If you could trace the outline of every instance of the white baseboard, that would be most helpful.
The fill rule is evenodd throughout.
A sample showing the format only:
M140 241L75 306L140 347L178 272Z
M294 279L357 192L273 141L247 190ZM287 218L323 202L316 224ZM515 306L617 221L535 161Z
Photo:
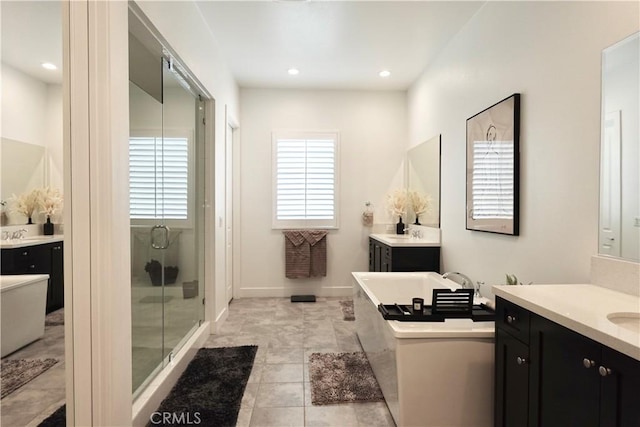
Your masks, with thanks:
M159 407L186 368L189 363L210 335L210 326L209 322L204 322L194 333L176 355L171 363L160 372L134 402L132 411L133 413L132 426L145 426L149 423L150 417Z
M214 324L212 325L211 332L212 334L216 334L219 332L220 328L224 323L228 317L229 313L228 306L226 306L222 311L216 318Z
M270 287L240 288L238 291L238 297L241 298L266 297L289 297L292 295L315 295L319 297L336 297L351 296L353 292L352 286L329 287L303 286L277 287Z

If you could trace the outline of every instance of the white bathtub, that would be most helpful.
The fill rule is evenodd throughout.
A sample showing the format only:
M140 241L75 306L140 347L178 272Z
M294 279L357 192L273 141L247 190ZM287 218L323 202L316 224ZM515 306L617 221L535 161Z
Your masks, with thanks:
M40 338L44 335L44 328L48 279L49 275L10 275L0 276L0 300L1 308L0 321L1 325L0 330L0 335L1 358Z
M494 362L494 322L474 322L469 319L448 319L444 322L402 322L384 320L377 309L378 304L411 304L413 296L424 298L425 304L431 304L432 288L459 288L458 284L435 273L357 273L353 274L354 306L357 334L383 392L386 402L395 421L398 426L470 426L477 427L493 425ZM482 298L475 303L487 301Z

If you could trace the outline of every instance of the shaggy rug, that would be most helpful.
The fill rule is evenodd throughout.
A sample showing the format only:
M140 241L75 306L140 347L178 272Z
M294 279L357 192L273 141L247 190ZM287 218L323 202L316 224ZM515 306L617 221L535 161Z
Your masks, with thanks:
M172 300L174 296L146 296L139 300L140 303L166 303Z
M340 403L383 401L383 396L366 356L362 351L352 353L312 353L309 358L309 367L311 387L311 397L313 405L324 405Z
M171 414L168 423L157 424L154 419L149 421L149 426L161 425L168 426L191 424L195 423L205 426L235 426L240 408L243 394L250 375L258 346L242 346L240 347L212 348L200 349L167 397L156 411L163 414Z
M0 396L2 399L47 370L58 362L58 359L48 358L46 359L6 359L2 360L0 370L0 387L1 391Z
M53 326L64 325L64 308L60 309L52 312L46 315L45 320L45 326Z
M40 423L38 427L66 427L66 405L62 405L52 414Z
M342 310L343 316L343 320L348 321L354 321L355 319L354 311L353 300L347 300L343 301L339 301Z

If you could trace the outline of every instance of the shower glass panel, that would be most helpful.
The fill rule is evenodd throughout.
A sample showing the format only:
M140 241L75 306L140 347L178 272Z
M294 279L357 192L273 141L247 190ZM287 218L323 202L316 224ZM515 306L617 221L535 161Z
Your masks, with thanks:
M130 141L130 195L132 310L132 361L133 369L132 388L136 397L184 344L204 319L203 293L203 201L204 189L203 122L204 106L196 91L192 89L186 74L171 60L163 47L134 19L130 19Z

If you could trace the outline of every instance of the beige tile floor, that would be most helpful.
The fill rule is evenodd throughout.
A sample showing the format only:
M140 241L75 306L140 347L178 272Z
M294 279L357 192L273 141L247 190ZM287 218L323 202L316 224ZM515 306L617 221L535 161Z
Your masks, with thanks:
M229 307L229 316L218 335L211 336L206 342L205 347L217 347L247 345L258 345L258 350L251 375L245 391L237 423L237 427L256 426L325 426L346 427L353 426L382 427L395 425L384 402L315 406L311 404L308 364L308 356L314 352L341 352L362 351L355 333L354 322L343 321L338 298L319 298L316 303L291 303L288 298L255 298L234 300ZM47 326L44 338L7 357L10 358L51 357L60 359L59 363L0 402L1 426L35 426L64 402L64 326Z
M204 347L219 347L245 345L258 345L254 366L245 391L237 423L237 427L272 426L333 426L337 427L362 426L370 427L395 425L384 402L362 403L316 406L311 403L308 362L309 355L314 352L345 352L362 351L356 335L354 322L343 321L339 302L341 298L319 298L316 303L291 303L288 298L254 298L233 300L229 309L229 316L218 335L210 336Z
M43 338L7 356L6 359L15 359L54 358L60 360L55 365L34 379L12 393L0 401L0 425L4 427L36 426L50 414L65 402L65 371L64 348L64 325L45 326L45 334Z

